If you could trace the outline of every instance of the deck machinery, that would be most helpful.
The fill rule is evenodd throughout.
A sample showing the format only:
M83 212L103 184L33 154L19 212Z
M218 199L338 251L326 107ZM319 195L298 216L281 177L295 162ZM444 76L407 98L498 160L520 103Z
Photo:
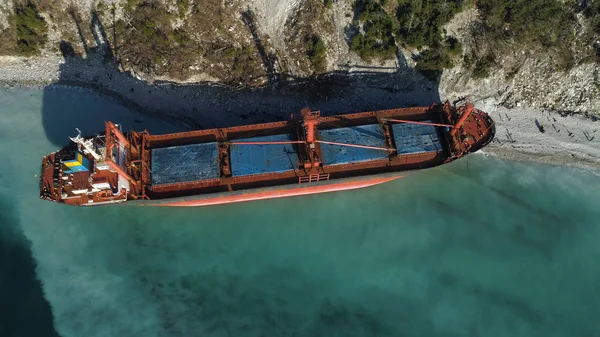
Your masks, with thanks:
M459 106L447 102L425 107L416 107L356 113L324 117L319 112L306 109L286 121L158 135L153 135L145 131L124 133L117 124L106 122L104 134L90 137L75 136L66 148L43 157L40 190L40 198L71 205L100 205L127 202L132 204L178 206L198 206L340 190L369 186L401 177L412 171L448 163L485 146L493 139L495 131L494 124L490 117L467 102Z

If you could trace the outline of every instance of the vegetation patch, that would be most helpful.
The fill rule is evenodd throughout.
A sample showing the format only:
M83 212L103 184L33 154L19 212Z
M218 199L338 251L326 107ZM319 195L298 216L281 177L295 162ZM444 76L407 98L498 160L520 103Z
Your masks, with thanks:
M599 1L591 2L587 1L587 7L585 8L584 13L589 20L593 28L597 34L600 34L600 3Z
M427 48L416 58L417 64L416 69L426 77L432 80L437 80L444 69L454 66L453 58L459 56L462 52L462 46L456 37L444 36L442 27L450 21L456 13L460 12L465 4L465 0L399 0L396 15L399 26L398 35L403 45L420 49Z
M583 62L588 62L594 59L592 46L600 31L600 1L533 0L477 0L477 6L483 23L482 27L473 33L484 51L482 55L487 58L488 51L493 50L499 53L506 53L519 52L523 50L538 50L543 53L551 55L557 71L566 71ZM581 30L576 18L578 12L583 12L591 25L592 30L582 35L578 34ZM479 63L479 68L474 69L474 75L485 74L485 70L490 62L483 60Z
M483 57L479 58L475 63L472 73L472 77L475 79L482 79L488 77L492 68L493 68L495 64L495 60L493 56L489 53Z
M212 76L232 85L253 86L262 84L266 81L265 72L260 55L253 41L250 29L242 22L240 13L244 8L235 7L232 3L220 0L205 0L189 2L189 12L182 28L191 35L193 46L188 52L196 61L195 67ZM178 9L182 10L181 2ZM184 0L183 7L187 6Z
M315 0L307 0L300 7L295 14L290 17L286 23L284 33L287 50L292 52L287 55L288 62L284 65L289 72L292 68L296 75L300 74L302 75L319 74L327 71L327 64L326 60L328 43L326 40L326 36L333 33L334 27L328 7L331 1Z
M462 46L456 38L444 36L442 26L449 22L464 6L466 0L399 0L395 3L383 0L356 0L354 4L355 13L358 17L355 21L355 29L359 32L351 39L351 50L355 51L365 60L376 58L386 59L395 56L397 43L423 50L415 59L417 63L416 69L429 79L437 79L443 70L453 66L452 58L459 56L462 52Z
M326 67L326 48L324 43L322 39L317 35L313 35L307 39L306 46L306 50L307 56L314 69L318 72L323 72Z
M448 69L453 67L455 58L462 54L462 46L456 38L448 36L444 41L436 41L433 46L423 51L420 55L415 58L417 62L416 69L417 70L428 79L438 81L444 69Z
M231 72L229 76L229 81L231 84L248 83L263 75L263 71L261 69L261 65L256 56L256 49L252 45L237 47L229 47L223 51L223 59L224 63L231 66Z
M119 20L115 24L117 40L112 42L116 55L122 63L142 72L155 76L166 76L181 80L187 79L199 72L221 79L227 83L238 85L253 85L258 83L264 74L257 51L250 43L251 32L240 23L238 8L229 7L219 0L204 0L201 4L187 0L177 0L173 2L176 6L170 11L161 1L143 0L128 0L121 6L129 21ZM184 17L183 25L173 29L173 22Z
M374 58L387 59L394 57L397 50L394 33L397 27L397 23L394 19L383 7L388 0L356 0L354 4L355 18L354 26L358 33L351 38L350 49L358 54L363 60L370 60Z
M519 43L529 43L534 42L550 48L558 43L564 43L566 38L572 38L574 18L568 5L559 0L477 0L477 6L481 17L487 28L488 38L492 38Z
M462 45L459 40L454 37L450 36L448 36L445 41L447 53L451 56L457 56L461 55L463 50Z
M187 13L190 7L190 3L189 0L176 0L179 16L182 20L183 19Z
M90 24L88 15L80 15L70 1L51 0L27 0L34 4L38 12L44 14L44 18L48 18L48 29L60 34L62 40L71 44L77 54L83 54L85 51L81 42L81 37L78 33L82 33L85 37L87 42L94 41L93 36L89 28ZM80 19L84 18L86 20L79 22L81 30L78 32L74 18L73 12ZM58 51L59 45L55 44L50 46L54 51ZM16 0L22 2L24 0Z
M465 1L463 0L399 0L396 14L399 24L399 34L404 44L417 48L421 48L425 46L432 46L439 45L442 38L442 26L449 22L455 14L461 11Z
M23 4L21 3L15 3L14 23L16 27L16 50L20 55L27 56L37 55L46 42L48 27L44 19L39 14L37 8L33 2L29 1Z
M123 41L117 50L119 56L134 65L143 72L158 75L162 75L185 63L185 50L190 47L186 44L189 40L185 32L174 30L171 25L171 16L159 1L137 2L133 0L128 0L124 6L124 11L130 11L130 21L127 25L122 19L116 23L116 33Z
M445 51L444 49L428 49L424 51L416 58L417 62L416 69L420 72L427 78L431 80L438 80L444 68L452 68L453 63L449 55Z
M600 35L600 1L593 1L595 2L588 1L584 2L587 6L583 8L583 12L590 24L593 31L596 35ZM596 62L600 62L600 44L595 43L595 55L594 55ZM592 43L594 42L592 39Z

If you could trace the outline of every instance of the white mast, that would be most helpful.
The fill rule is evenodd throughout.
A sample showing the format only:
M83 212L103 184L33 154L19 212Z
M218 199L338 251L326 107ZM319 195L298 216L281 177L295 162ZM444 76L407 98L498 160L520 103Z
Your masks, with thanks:
M81 131L77 128L75 129L78 131L78 135L74 138L73 137L69 137L71 141L79 145L84 148L84 153L92 155L95 159L97 161L101 160L101 156L95 152L93 145L92 140L85 140L81 135Z

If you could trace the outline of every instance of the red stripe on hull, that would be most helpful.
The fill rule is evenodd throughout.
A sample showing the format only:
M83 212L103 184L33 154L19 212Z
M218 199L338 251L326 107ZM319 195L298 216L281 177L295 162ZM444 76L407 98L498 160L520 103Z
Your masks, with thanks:
M356 189L372 186L392 181L403 177L397 176L395 177L381 177L365 180L337 183L327 185L308 187L300 187L296 189L276 190L243 194L204 199L182 201L160 204L156 206L178 206L182 207L203 206L215 205L232 203L267 199L297 196Z

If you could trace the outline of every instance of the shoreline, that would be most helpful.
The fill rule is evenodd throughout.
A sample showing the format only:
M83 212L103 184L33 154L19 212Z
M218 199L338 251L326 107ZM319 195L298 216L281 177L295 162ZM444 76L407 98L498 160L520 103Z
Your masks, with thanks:
M115 101L142 118L146 116L156 118L192 129L200 129L283 120L307 106L335 114L416 105L429 105L435 101L457 98L452 93L438 94L430 84L414 80L404 89L397 89L399 81L405 80L410 73L400 71L396 74L374 75L365 78L351 74L346 75L347 83L331 88L331 97L312 99L300 89L293 87L278 91L271 87L237 90L216 83L182 84L167 82L147 83L127 73L120 72L114 64L104 64L101 55L92 54L85 59L69 59L56 63L49 62L50 58L41 58L39 63L29 59L10 59L7 66L6 58L0 58L0 88L13 89L23 88L45 90L56 88L80 89ZM485 155L494 155L505 159L555 165L567 165L600 172L600 133L595 134L600 127L600 121L594 115L575 114L525 107L506 108L499 106L499 98L476 99L475 93L472 100L476 107L488 113L495 120L497 132L495 140L484 149ZM39 65L43 67L54 66L57 75L55 79L43 76L35 78ZM19 81L19 63L28 65L30 72ZM545 132L541 133L536 125L536 120L544 126ZM47 75L49 71L40 71Z
M568 156L554 155L549 155L551 156L535 153L526 153L515 150L499 148L500 147L486 147L483 151L475 153L488 157L488 156L510 161L524 163L534 163L544 165L559 167L566 167L574 169L581 170L592 173L596 175L600 175L600 164L590 161L582 160L572 161Z

